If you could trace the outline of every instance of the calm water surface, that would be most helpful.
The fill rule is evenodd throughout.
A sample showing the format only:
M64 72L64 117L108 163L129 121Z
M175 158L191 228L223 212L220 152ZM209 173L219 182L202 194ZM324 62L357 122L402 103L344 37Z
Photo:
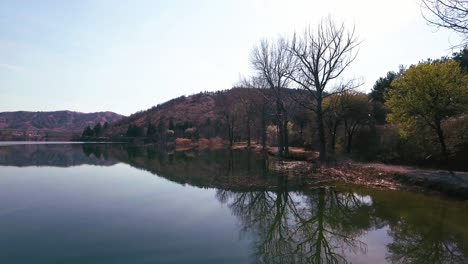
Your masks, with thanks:
M331 188L305 188L302 179L291 181L268 170L272 161L262 155L245 151L161 152L151 148L140 148L123 145L87 144L21 145L10 144L0 146L0 263L468 263L468 206L466 202L420 194L392 191L382 191L348 186Z

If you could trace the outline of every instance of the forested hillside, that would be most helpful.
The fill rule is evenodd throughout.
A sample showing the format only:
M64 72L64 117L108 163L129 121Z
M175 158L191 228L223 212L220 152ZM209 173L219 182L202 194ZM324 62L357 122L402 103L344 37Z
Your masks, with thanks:
M254 88L237 88L215 92L204 92L193 95L179 97L144 111L136 113L115 123L106 130L104 134L110 137L117 138L122 137L126 138L139 137L151 138L156 141L164 140L168 137L197 139L204 138L208 139L217 137L230 143L238 141L247 141L261 143L263 138L274 145L276 134L275 128L276 118L274 109L275 99L270 90ZM291 120L290 126L291 133L295 133L293 139L303 145L306 140L305 132L311 117L294 101L304 96L302 91L294 89L283 89L288 106L288 115ZM262 131L267 132L264 136Z

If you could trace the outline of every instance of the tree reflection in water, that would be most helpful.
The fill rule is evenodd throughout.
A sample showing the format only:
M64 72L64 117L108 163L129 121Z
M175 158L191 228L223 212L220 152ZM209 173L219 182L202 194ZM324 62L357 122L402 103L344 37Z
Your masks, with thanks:
M234 215L240 220L242 233L253 233L255 236L256 262L265 263L347 263L345 256L346 251L366 253L368 246L357 238L369 227L370 221L361 216L371 209L371 204L361 197L352 193L342 193L330 188L321 188L308 193L288 192L285 185L281 185L276 191L235 192L223 190L218 190L217 197L221 202L228 205ZM358 225L356 219L360 220Z
M421 221L417 219L411 219L411 217L403 217L395 223L390 224L390 228L388 234L393 237L393 242L388 245L388 249L389 253L386 259L392 263L465 263L465 256L460 246L464 244L461 237L445 230L447 228L446 217L446 208L440 208L439 215L435 215L430 219L430 223L420 223Z
M383 238L377 238L377 243L381 243L382 252L378 252L380 260L392 263L467 263L468 249L468 204L435 196L415 193L357 188L349 185L333 188L321 188L305 191L302 179L288 180L282 175L269 171L270 165L274 163L267 154L244 151L168 152L152 148L143 148L131 145L85 144L81 145L32 145L1 147L0 152L0 165L15 166L44 166L67 167L85 164L107 166L122 162L180 184L217 189L217 199L227 205L240 222L242 235L253 235L256 262L265 263L345 263L357 255L362 262L366 262L367 246L363 241L369 241L367 232L374 230L387 230Z

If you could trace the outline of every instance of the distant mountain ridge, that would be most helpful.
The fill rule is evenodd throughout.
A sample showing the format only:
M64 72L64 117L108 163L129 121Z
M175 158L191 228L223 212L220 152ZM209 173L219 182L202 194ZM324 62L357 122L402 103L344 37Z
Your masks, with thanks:
M125 116L112 112L105 112L83 113L64 110L62 111L54 111L34 112L26 111L4 112L0 112L0 139L22 139L22 137L28 139L55 136L55 137L66 138L70 136L74 133L81 133L86 126L95 126L98 122L102 124L106 122L111 124L123 118Z

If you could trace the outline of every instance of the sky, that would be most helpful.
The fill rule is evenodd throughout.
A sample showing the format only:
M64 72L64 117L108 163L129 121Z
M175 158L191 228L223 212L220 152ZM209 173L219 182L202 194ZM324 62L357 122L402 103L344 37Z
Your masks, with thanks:
M343 21L348 28L355 27L357 34L362 42L357 59L344 74L343 78L361 78L365 81L359 90L369 92L376 80L391 70L398 70L399 65L410 65L428 58L437 58L451 54L450 47L458 43L459 37L450 31L429 26L423 18L418 0L338 0L318 1L292 0L284 1L250 0L173 1L139 0L132 1L102 0L50 1L0 0L0 111L43 111L68 110L84 112L111 111L126 115L148 108L176 97L200 92L230 89L243 76L249 76L252 72L249 59L252 48L262 39L274 39L280 36L290 37L294 32L300 32L308 25L315 26L322 17L330 16L336 21Z

